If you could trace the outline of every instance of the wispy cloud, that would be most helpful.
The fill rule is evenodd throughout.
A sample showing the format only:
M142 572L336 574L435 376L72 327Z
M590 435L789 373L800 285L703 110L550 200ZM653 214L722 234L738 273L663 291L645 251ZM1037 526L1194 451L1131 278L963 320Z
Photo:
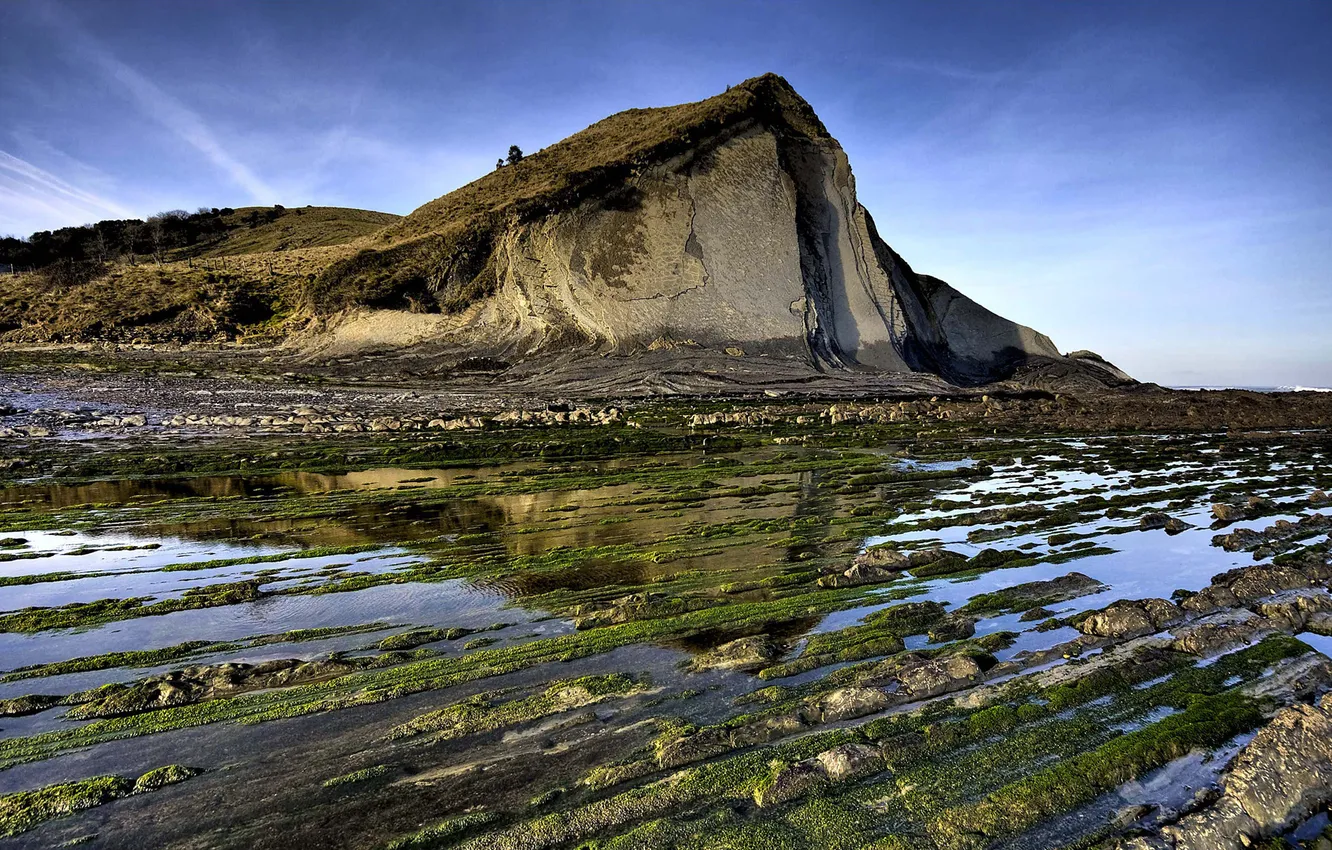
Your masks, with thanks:
M134 215L130 210L111 200L86 191L70 184L49 172L4 151L0 151L0 169L18 176L22 182L36 191L55 194L89 210L100 210L124 217L130 217Z
M16 228L25 235L32 222L41 221L71 222L96 220L110 216L121 218L136 217L136 213L113 200L76 186L25 160L0 150L0 229Z
M71 13L58 3L52 2L41 7L41 11L48 24L57 29L76 55L86 59L108 76L121 84L130 96L147 115L194 148L231 180L250 194L254 200L266 204L278 199L275 190L224 147L204 118L167 92L150 79L120 59L82 27Z

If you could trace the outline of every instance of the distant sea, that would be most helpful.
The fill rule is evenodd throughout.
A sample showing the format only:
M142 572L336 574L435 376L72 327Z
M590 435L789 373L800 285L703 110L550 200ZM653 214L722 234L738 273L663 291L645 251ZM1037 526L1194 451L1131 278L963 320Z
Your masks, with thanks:
M1171 386L1170 389L1185 390L1242 390L1267 393L1286 392L1332 392L1332 387L1286 386L1208 386L1194 385L1192 386Z

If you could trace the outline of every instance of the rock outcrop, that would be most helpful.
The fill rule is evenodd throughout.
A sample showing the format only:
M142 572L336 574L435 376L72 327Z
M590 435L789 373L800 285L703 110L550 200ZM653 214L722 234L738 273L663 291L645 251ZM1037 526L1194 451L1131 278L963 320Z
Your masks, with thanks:
M782 78L769 73L699 103L623 112L418 209L380 234L374 246L328 268L311 291L319 311L366 305L445 314L427 334L379 343L431 343L456 355L507 362L573 354L628 355L680 350L693 361L742 361L752 370L803 373L924 373L964 386L999 380L1029 361L1059 361L1113 385L1127 377L1094 354L1064 359L1048 337L983 308L941 280L917 273L881 239L869 214L858 201L847 155L804 100Z
M1257 846L1259 842L1282 833L1332 804L1332 696L1325 696L1317 706L1297 705L1281 710L1236 757L1222 784L1221 794L1209 805L1161 829L1157 835L1125 840L1115 850L1236 850Z
M1084 618L1077 624L1077 628L1085 634L1096 636L1125 639L1154 633L1180 622L1184 618L1178 606L1166 600L1153 598L1142 600L1120 600Z

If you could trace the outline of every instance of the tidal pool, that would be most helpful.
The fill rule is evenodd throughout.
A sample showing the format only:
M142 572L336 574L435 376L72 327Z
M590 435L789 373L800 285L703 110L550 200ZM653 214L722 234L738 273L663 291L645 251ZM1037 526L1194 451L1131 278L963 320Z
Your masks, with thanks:
M1136 659L1105 692L1059 691L1059 679L1116 650L1110 641L1078 659L1079 615L1120 600L1184 598L1230 570L1327 546L1326 529L1231 551L1213 539L1241 527L1263 530L1318 514L1315 491L1329 484L1318 437L1162 435L934 439L896 431L871 445L842 445L811 429L798 448L743 429L730 448L609 458L192 475L116 481L23 481L0 492L0 701L40 695L43 708L0 717L0 794L180 763L204 772L183 783L18 832L5 842L30 848L93 836L89 846L366 847L404 839L412 847L677 846L721 835L741 847L760 829L792 846L814 846L832 822L841 847L932 831L941 850L953 850L945 826L981 798L1062 761L1096 753L1113 738L1163 728L1188 706L1181 689L1229 700L1287 655L1332 651L1328 638L1306 632L1290 643L1260 642L1204 665L1167 648ZM1113 802L1164 799L1173 777L1207 773L1189 759L1144 767L1137 791L1088 788L1087 807L1009 835L1014 847L1074 843ZM770 771L842 744L897 742L879 771L773 802ZM976 666L961 698L913 694L895 666L954 657ZM868 580L839 579L868 548L911 554L942 548L949 557ZM1042 600L1039 589L1075 571L1095 581L1072 595ZM1211 505L1252 500L1244 521L1216 524ZM871 709L828 707L853 688ZM1186 524L1173 534L1155 526L1158 512ZM673 791L650 784L684 770Z

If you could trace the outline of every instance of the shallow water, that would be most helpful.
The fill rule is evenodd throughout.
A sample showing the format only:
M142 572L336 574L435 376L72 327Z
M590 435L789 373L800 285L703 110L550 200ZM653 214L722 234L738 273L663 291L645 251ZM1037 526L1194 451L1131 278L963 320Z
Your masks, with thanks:
M539 462L429 470L394 466L335 474L298 472L117 482L31 483L0 491L0 508L57 518L54 529L2 533L28 542L0 552L51 556L0 562L0 578L56 573L116 573L0 588L0 612L117 598L179 599L188 589L254 578L269 596L252 601L31 634L0 632L0 668L7 670L103 653L164 648L188 641L236 641L295 630L380 624L380 630L212 651L139 669L121 667L0 683L0 699L32 693L64 694L192 664L320 657L333 652L372 656L378 639L411 628L508 628L423 644L429 658L464 658L493 638L501 648L576 634L573 619L635 598L757 604L781 598L788 586L812 586L811 572L847 562L868 545L941 546L968 557L994 547L1037 557L1074 553L1073 544L1114 549L1068 561L869 586L843 610L782 613L765 622L702 628L521 672L513 677L529 687L581 670L619 671L611 660L632 657L638 669L652 669L663 715L703 724L746 710L727 701L771 683L734 671L689 674L677 666L737 637L767 633L796 657L804 637L851 627L902 599L939 601L955 611L977 595L1079 571L1106 585L1107 590L1047 606L1060 618L1126 598L1162 597L1203 587L1218 573L1256 562L1251 552L1229 553L1211 543L1215 533L1309 515L1307 476L1320 459L1229 447L1211 461L1214 438L1091 438L1018 441L977 440L943 455L903 460L888 453L800 451L775 464L771 447L726 456L674 455L612 461L555 465ZM211 729L168 733L201 744L198 758L208 766L236 763L262 793L240 804L271 818L278 800L323 799L311 784L350 769L331 766L315 779L283 775L280 791L264 755L231 753ZM377 752L332 712L298 720L305 735L254 732L295 763L345 752ZM594 743L567 751L575 763L559 781L574 785L586 769L649 743L652 731L620 724L617 702L609 702L578 733ZM543 727L476 743L511 782L493 793L511 805L546 789L543 778L505 755L551 732ZM993 653L999 661L1021 658L1077 636L1068 625L1042 632L1016 612L979 618L975 636L1017 631L1014 643ZM1223 488L1274 498L1283 513L1215 529L1208 510ZM501 685L488 680L384 703L383 715L410 720L409 704L422 712ZM899 487L846 488L845 457L871 460L854 468L923 475ZM63 756L41 766L0 771L0 791L29 787L32 776L79 775L78 761ZM410 775L452 771L477 754L459 748L416 749ZM0 739L72 726L54 709L33 717L0 720ZM1205 769L1182 762L1144 781L1141 797L1168 796L1162 785ZM1042 517L975 524L973 511L1025 506L1046 508ZM1194 526L1177 535L1137 527L1140 513L1162 510ZM857 657L777 681L782 685L815 685ZM1169 716L1160 708L1109 727L1129 732ZM314 547L369 547L360 551L261 561ZM994 471L976 478L980 454L1015 443L1014 456L985 460ZM383 838L368 807L355 844ZM242 563L166 572L161 568L220 559L251 559ZM308 592L351 576L367 585L321 594ZM1129 499L1122 508L1081 502L1090 495ZM908 635L908 649L939 649L925 635ZM1332 652L1332 638L1300 636L1322 652ZM1070 521L1044 516L1076 507L1083 511ZM426 794L403 778L397 791ZM1075 541L1051 544L1055 534L1077 534ZM320 739L321 722L338 735ZM1180 494L1186 484L1207 492Z

